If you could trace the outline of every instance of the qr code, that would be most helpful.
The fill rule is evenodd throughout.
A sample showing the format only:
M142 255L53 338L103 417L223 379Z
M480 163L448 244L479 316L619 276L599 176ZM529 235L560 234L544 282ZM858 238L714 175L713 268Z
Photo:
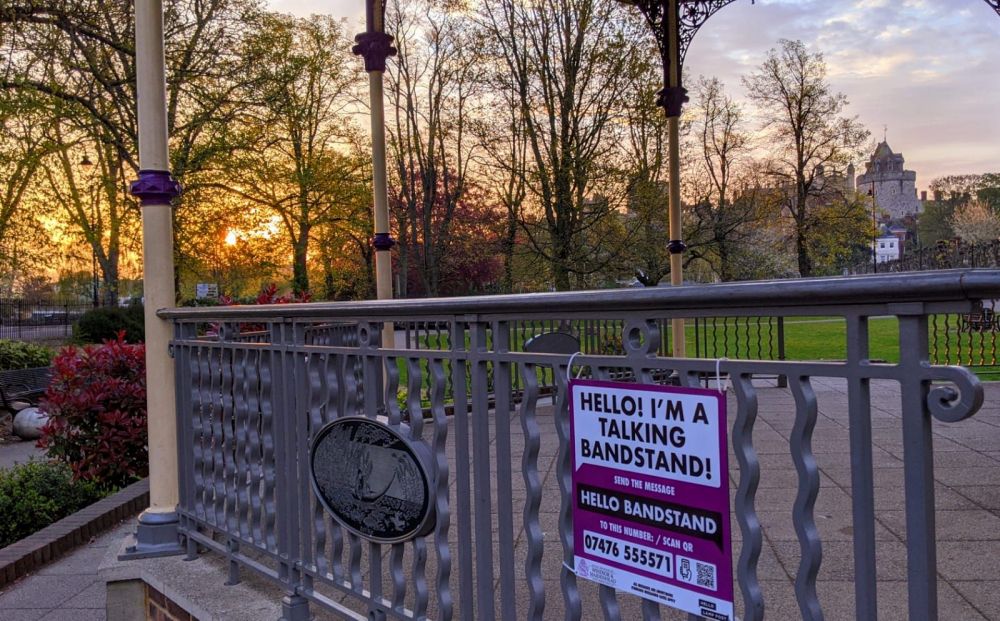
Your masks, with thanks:
M712 590L716 590L716 565L698 562L696 563L697 579L697 586Z

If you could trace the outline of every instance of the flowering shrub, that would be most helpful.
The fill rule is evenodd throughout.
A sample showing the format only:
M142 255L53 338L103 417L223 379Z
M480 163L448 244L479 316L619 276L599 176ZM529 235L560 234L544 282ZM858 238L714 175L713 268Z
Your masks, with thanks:
M63 348L53 360L53 378L41 407L50 416L38 445L46 449L49 457L68 464L72 469L74 478L93 481L103 486L116 487L125 485L148 474L146 393L144 344L128 344L122 332L115 339L82 348Z

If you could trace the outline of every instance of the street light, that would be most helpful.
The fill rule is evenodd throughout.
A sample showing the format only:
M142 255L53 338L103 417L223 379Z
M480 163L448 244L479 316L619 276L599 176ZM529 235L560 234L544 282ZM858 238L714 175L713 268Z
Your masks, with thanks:
M664 87L658 94L657 105L663 108L668 118L669 186L668 210L669 218L669 241L671 286L683 285L683 256L686 246L682 239L683 235L681 215L679 145L679 118L684 103L688 101L687 91L682 85L682 66L687 51L696 33L709 17L736 0L618 0L624 4L636 6L645 18L656 39L662 62L664 75ZM679 318L672 321L673 357L685 357L684 319Z
M872 246L873 268L873 273L877 273L877 249L878 227L876 213L876 206L877 206L874 180L871 181L871 189L869 189L868 194L871 198L872 202L873 242Z
M99 306L99 282L97 270L98 265L96 247L96 236L92 236L91 244L92 262L92 304L95 309ZM88 154L85 151L80 161L81 167L88 171L93 167L93 163L89 158ZM96 201L94 196L91 196L91 225L92 231L96 218Z

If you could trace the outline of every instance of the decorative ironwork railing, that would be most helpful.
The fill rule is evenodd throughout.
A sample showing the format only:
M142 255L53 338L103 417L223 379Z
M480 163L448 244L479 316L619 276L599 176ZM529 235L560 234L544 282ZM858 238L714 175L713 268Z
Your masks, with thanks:
M786 377L790 388L788 434L783 450L794 463L798 492L788 518L801 548L796 577L785 595L796 603L804 619L823 618L816 584L823 548L814 513L823 491L812 445L820 407L816 383L839 382L845 394L834 407L844 412L850 467L850 520L857 619L875 619L877 600L875 564L876 541L872 385L893 386L901 416L894 419L906 447L903 468L910 619L938 618L931 419L955 423L976 413L984 397L977 377L964 367L931 365L929 327L935 316L982 316L981 300L1000 298L1000 271L959 270L924 273L658 289L401 301L171 309L160 312L175 323L173 347L177 372L181 531L193 556L201 545L229 559L231 583L246 568L275 581L286 591L286 620L305 618L308 602L348 619L582 619L661 618L659 606L579 579L572 573L571 484L567 391L568 355L523 351L526 335L541 331L576 331L583 353L575 357L573 370L595 378L645 382L672 381L692 387L721 368L733 385L731 443L737 469L734 514L741 536L735 546L741 620L762 620L766 604L759 571L765 531L755 505L759 483L770 475L755 446L760 398L768 393L758 378ZM308 455L315 433L327 423L342 416L378 417L432 451L434 531L406 543L383 545L366 542L333 522L310 491ZM756 360L763 352L750 346L744 359L665 358L664 323L678 317L711 325L776 326L790 318L842 322L837 360ZM896 338L888 346L871 338L874 321L890 321ZM240 339L240 324L264 324L263 335ZM395 342L384 348L380 342L386 322L395 325ZM873 360L873 348L892 348L884 363Z

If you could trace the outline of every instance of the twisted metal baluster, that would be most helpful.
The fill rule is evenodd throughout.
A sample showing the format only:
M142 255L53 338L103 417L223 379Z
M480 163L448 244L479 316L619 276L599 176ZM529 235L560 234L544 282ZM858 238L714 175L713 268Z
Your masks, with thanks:
M239 535L243 538L249 538L249 498L248 465L249 460L248 439L249 412L248 405L249 381L247 370L247 361L250 353L245 349L240 349L235 351L236 384L234 390L236 405L236 436L235 459L237 468L235 484L236 492L236 515Z
M791 376L788 381L796 403L796 416L791 438L791 453L798 475L798 491L793 508L793 521L800 545L801 556L795 583L796 598L804 621L823 621L823 615L816 591L816 580L822 559L822 545L814 517L814 508L820 485L819 471L811 447L812 434L817 420L817 400L808 376Z
M330 356L325 354L315 354L310 356L311 366L317 377L318 385L314 393L316 397L315 407L310 408L310 441L318 433L325 423L325 414L330 406L330 380L329 376ZM317 572L321 575L327 575L329 571L329 564L326 552L327 544L327 533L325 512L321 503L311 494L312 524L314 535L313 551Z
M582 603L575 573L568 568L574 566L574 544L572 511L573 501L573 490L571 457L573 448L570 444L570 428L568 390L566 381L567 365L558 365L553 367L557 391L555 407L555 420L559 443L559 449L556 467L556 472L561 494L560 517L560 537L563 548L563 557L564 563L560 573L560 582L565 605L565 620L570 621L579 621L582 617Z
M238 527L237 518L233 502L236 495L236 480L237 472L234 458L236 450L235 441L235 398L234 391L236 387L234 365L236 352L230 345L223 345L221 371L223 375L222 400L222 423L224 438L222 451L224 468L221 482L223 505L223 512L227 533L235 533Z
M617 598L617 594L614 588L601 584L598 588L598 597L605 621L620 621L621 613ZM605 380L609 379L608 369L601 367L593 375L598 379ZM570 481L569 493L563 496L569 497L570 511L575 500L572 496L572 485ZM563 386L560 390L560 395L566 393L565 402L568 410L569 397L567 387ZM573 534L572 519L567 533L573 546ZM622 342L626 353L630 348L627 338L623 336ZM567 438L568 451L572 452L575 448ZM566 378L566 371L559 374L561 378ZM623 334L627 334L628 326L623 329ZM572 567L573 561L572 556L568 562ZM569 418L568 411L566 416L567 422Z
M736 516L741 530L743 544L737 566L739 583L743 594L744 604L744 621L762 621L764 617L764 604L762 591L757 576L757 566L762 546L762 530L754 505L755 496L760 474L759 461L753 445L752 436L758 405L756 391L752 384L752 374L730 372L737 399L737 414L733 429L733 447L740 469L740 479L735 499Z
M421 397L424 382L421 358L406 358L407 375L406 408L410 423L410 431L414 440L420 440L423 434L424 418ZM416 594L415 613L418 618L427 612L427 543L423 537L419 537L413 541L413 587ZM402 605L403 596L406 592L406 578L403 574L403 546L395 545L392 550L393 576L393 604ZM388 407L398 410L398 406L394 403ZM399 575L396 574L396 563L398 559ZM397 560L397 549L399 555Z
M204 359L204 347L192 347L193 352L190 356L192 373L192 401L194 405L192 418L193 436L193 459L195 514L200 519L206 519L205 497L206 481L206 439L205 426L206 422L204 397L205 393L204 381L207 373L207 364Z
M437 577L436 591L438 603L438 614L441 621L451 621L453 614L453 599L450 586L451 558L448 538L450 522L449 487L449 473L447 451L447 436L449 423L444 405L445 391L448 375L440 358L434 358L429 361L428 370L431 377L431 407L434 423L433 449L435 462L435 513L436 517L434 543L437 559Z
M328 423L341 415L340 408L343 400L342 389L346 366L343 361L344 357L342 354L331 354L326 357L326 365L324 376L327 382L327 403L324 413L324 423ZM333 577L338 583L344 579L343 555L343 532L339 524L333 523L329 515L320 508L330 539L330 569Z
M260 369L261 381L262 457L263 485L262 530L268 551L277 552L277 540L274 526L276 510L275 485L276 476L275 469L274 402L276 397L274 388L272 366L276 358L281 355L279 351L262 352ZM271 324L269 332L273 335L280 327L276 324Z
M264 476L263 471L261 433L262 418L260 393L261 389L261 375L260 370L261 350L248 350L250 356L247 363L254 371L255 380L248 393L249 429L248 455L249 469L249 476L251 491L249 500L250 508L250 535L254 543L261 544L263 540L263 535L261 523L262 513L262 507L261 484Z
M225 492L224 481L225 471L223 447L226 435L224 431L223 420L225 409L224 400L226 377L223 369L225 358L222 346L217 345L210 363L217 362L217 367L212 373L212 393L211 397L212 409L211 419L212 423L212 472L211 483L213 503L212 524L221 530L225 530ZM218 384L214 383L217 376Z
M536 416L539 387L536 369L534 363L522 363L520 367L524 390L520 410L521 425L525 437L522 459L522 472L525 484L525 505L523 515L523 524L527 545L525 564L525 578L527 583L529 599L526 618L530 620L540 620L544 618L545 592L541 569L541 563L544 550L544 541L539 519L542 491L538 468L538 459L541 435Z

